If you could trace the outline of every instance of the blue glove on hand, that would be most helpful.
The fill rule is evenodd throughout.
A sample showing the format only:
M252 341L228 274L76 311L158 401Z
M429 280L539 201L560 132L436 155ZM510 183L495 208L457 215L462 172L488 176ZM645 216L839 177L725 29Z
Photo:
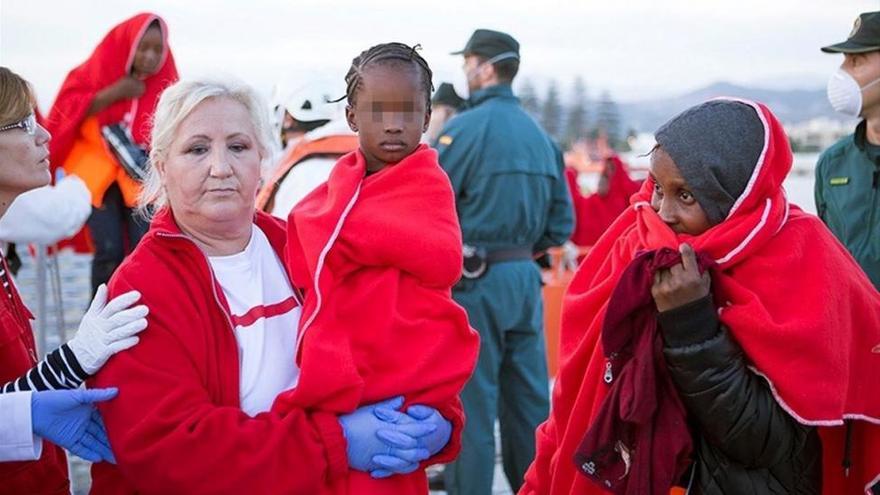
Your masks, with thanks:
M412 421L398 424L388 423L382 420L374 411L378 408L394 412L402 406L404 401L401 396L386 401L362 407L352 413L338 417L347 441L347 452L350 468L369 473L379 469L391 470L391 474L403 474L412 472L418 468L418 463L429 457L429 451L416 447L418 438L434 433L437 426L429 422ZM397 435L398 443L409 445L406 447L396 447L381 440L377 433L381 429ZM397 469L385 468L374 461L378 457L386 457L400 461Z
M111 399L119 393L115 387L106 389L85 389L42 391L32 393L31 409L32 413L32 427L34 434L55 444L86 460L93 462L107 461L115 464L115 459L112 453L102 420L94 404Z
M394 425L416 424L431 425L435 427L432 432L417 438L409 437L391 429L385 428L379 430L377 434L388 446L397 449L414 449L423 450L429 453L428 457L435 455L445 447L451 437L452 424L440 415L436 409L422 405L413 405L407 409L407 414L379 405L374 412L382 420ZM412 472L417 465L414 467L404 459L382 454L375 456L372 460L381 467L372 471L371 475L375 478L383 478L399 472Z
M431 456L435 455L445 448L450 439L452 431L452 423L444 418L437 410L431 407L422 405L413 405L407 409L407 415L421 422L425 422L428 424L433 424L437 427L434 432L419 438L419 445L427 449Z

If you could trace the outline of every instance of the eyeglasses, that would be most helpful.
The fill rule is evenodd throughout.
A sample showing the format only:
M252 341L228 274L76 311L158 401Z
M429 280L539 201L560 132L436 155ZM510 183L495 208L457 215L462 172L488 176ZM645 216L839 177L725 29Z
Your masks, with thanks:
M22 120L13 124L9 124L4 126L0 126L0 132L18 128L24 130L27 134L31 136L35 135L37 124L35 115L32 113Z

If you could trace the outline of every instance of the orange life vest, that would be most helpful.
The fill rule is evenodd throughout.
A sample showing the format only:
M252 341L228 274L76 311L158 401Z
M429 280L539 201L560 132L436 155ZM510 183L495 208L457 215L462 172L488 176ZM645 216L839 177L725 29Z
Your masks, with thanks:
M272 174L271 178L258 194L256 201L256 209L263 211L270 211L274 205L274 198L280 184L295 165L312 156L321 155L339 157L357 149L358 145L358 139L356 135L331 135L308 141L302 141L287 151Z

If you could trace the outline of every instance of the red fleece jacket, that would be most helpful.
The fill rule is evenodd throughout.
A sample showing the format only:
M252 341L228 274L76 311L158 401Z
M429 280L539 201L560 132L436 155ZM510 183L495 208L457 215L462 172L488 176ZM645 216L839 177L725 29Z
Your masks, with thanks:
M36 348L30 322L34 317L23 304L14 284L10 283L9 287L12 292L12 297L7 297L4 290L0 287L0 384L19 377L36 364ZM70 492L67 469L67 461L63 450L47 441L43 441L42 454L39 460L22 462L0 462L0 495L18 495L22 494L45 495L64 495ZM6 273L10 273L4 257L0 254L0 265Z
M564 300L561 335L561 368L554 386L551 417L536 430L537 456L527 473L520 495L598 494L604 492L579 472L572 459L587 430L592 426L609 391L602 378L607 364L600 332L612 294L628 264L642 251L669 248L676 250L682 241L691 244L696 252L705 252L717 263L712 282L713 297L720 309L720 321L729 329L756 371L767 378L779 405L801 424L818 425L823 444L823 493L831 495L858 493L880 478L880 382L876 378L880 355L874 350L880 341L880 295L846 250L817 218L788 203L782 184L792 165L791 151L781 124L764 105L743 101L755 108L765 127L765 146L744 193L738 198L727 219L696 237L673 232L649 205L654 182L649 179L632 199L633 204L617 219L589 253L571 283ZM853 465L847 479L842 468L844 420L853 421L852 450Z
M227 302L203 252L181 233L168 210L161 211L153 221L149 232L114 275L109 287L111 298L134 288L142 293L141 301L150 308L147 330L140 334L140 344L113 357L90 383L90 387L119 387L119 397L100 406L118 466L103 463L93 466L92 494L315 494L327 480L346 475L348 469L344 438L336 414L292 408L284 414L269 411L250 418L239 407L239 355ZM258 211L255 222L283 261L285 240L284 223Z
M478 351L478 335L468 324L466 313L451 297L451 289L461 275L462 243L451 184L438 163L436 151L422 145L400 162L367 177L364 156L359 150L340 158L327 181L296 206L289 218L288 262L293 283L306 290L298 349L301 376L296 389L280 395L273 408L284 411L299 408L337 413L348 413L360 406L403 394L408 404L425 404L436 408L454 425L450 442L430 463L451 461L458 453L464 416L458 395L473 371ZM377 481L365 473L351 470L347 479L328 483L319 494L427 494L427 480L423 469Z

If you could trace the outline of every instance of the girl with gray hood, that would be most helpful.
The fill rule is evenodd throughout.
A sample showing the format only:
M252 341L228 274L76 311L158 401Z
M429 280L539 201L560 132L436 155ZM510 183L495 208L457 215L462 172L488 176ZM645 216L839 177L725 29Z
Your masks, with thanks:
M872 493L880 474L880 432L880 381L873 379L880 362L880 296L850 256L817 218L788 203L782 184L792 165L791 149L781 124L765 105L744 100L716 99L688 109L657 130L649 180L586 257L570 286L563 307L561 339L562 359L550 418L537 429L537 455L520 494L668 493L675 485L698 494L815 494ZM621 330L631 338L622 342Z

